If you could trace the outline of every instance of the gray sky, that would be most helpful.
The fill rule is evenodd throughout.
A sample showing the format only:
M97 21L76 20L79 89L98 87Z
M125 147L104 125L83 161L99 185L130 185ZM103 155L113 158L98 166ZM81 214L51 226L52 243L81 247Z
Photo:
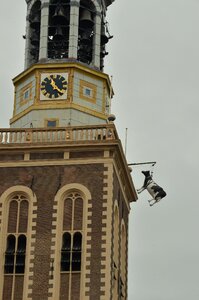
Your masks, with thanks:
M154 171L154 180L167 190L168 196L152 208L148 206L149 195L145 191L141 194L137 203L132 205L130 220L129 243L129 300L199 300L199 242L196 234L199 227L199 220L198 216L199 206L197 192L199 140L198 142L199 80L199 0L116 0L114 4L110 6L108 16L111 32L114 36L108 48L109 54L106 60L106 72L113 76L113 83L115 94L111 111L117 116L116 125L123 142L126 128L128 128L128 143L127 158L129 163L156 160L157 164ZM0 21L1 50L0 63L1 68L0 77L0 127L8 127L8 119L12 116L13 99L13 89L11 79L23 70L24 56L24 41L22 37L25 31L25 17L26 7L25 0L18 1L6 0L1 2ZM132 174L136 187L139 188L143 182L142 167L135 167Z

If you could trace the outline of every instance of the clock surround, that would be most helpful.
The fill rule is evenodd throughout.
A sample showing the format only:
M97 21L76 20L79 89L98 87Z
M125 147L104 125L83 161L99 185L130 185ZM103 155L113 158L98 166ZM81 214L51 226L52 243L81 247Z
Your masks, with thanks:
M43 101L63 100L67 100L68 80L68 73L43 73L41 74L40 83L40 100Z

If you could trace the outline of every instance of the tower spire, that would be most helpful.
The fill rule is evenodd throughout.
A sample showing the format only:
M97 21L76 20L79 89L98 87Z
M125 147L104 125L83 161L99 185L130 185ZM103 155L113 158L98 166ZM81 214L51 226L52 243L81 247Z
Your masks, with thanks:
M111 37L107 30L106 9L113 1L105 0L27 0L26 69L14 79L15 93L14 110L10 129L0 129L0 267L0 300L88 300L127 299L128 218L130 210L130 202L136 201L137 196L122 147L114 123L115 118L110 113L110 103L113 93L110 77L102 71L106 52L106 45Z
M105 58L108 53L106 50L106 45L112 37L107 29L106 13L107 7L114 1L96 0L26 0L27 4L26 44L25 51L25 70L14 79L15 91L16 96L14 105L13 116L10 122L12 128L26 128L32 126L35 128L50 127L63 127L69 125L97 125L106 123L110 110L110 103L113 93L109 76L103 72Z

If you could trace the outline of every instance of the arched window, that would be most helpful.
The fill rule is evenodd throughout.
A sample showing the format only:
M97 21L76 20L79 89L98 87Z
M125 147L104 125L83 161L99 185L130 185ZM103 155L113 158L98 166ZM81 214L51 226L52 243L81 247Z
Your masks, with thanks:
M5 228L5 236L6 240L5 243L5 247L4 272L3 299L10 300L14 300L16 294L19 300L23 300L23 290L25 270L26 252L27 239L28 223L28 218L29 206L28 197L22 193L18 193L11 196L7 206L8 210L8 214L7 225Z
M60 284L60 299L72 299L70 298L75 292L78 300L80 296L80 291L81 273L82 251L83 229L83 199L80 193L74 191L66 195L63 202L63 212L62 235L61 256L60 269L61 273Z

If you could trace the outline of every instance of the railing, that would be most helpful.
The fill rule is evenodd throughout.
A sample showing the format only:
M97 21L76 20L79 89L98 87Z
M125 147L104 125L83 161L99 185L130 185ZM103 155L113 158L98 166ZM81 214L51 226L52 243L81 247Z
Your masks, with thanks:
M107 125L85 126L78 126L74 127L72 126L68 127L52 128L36 128L14 129L0 129L0 147L4 145L15 144L27 144L52 143L59 142L57 143L64 142L72 142L101 141L118 139L117 133L114 124L105 124Z

